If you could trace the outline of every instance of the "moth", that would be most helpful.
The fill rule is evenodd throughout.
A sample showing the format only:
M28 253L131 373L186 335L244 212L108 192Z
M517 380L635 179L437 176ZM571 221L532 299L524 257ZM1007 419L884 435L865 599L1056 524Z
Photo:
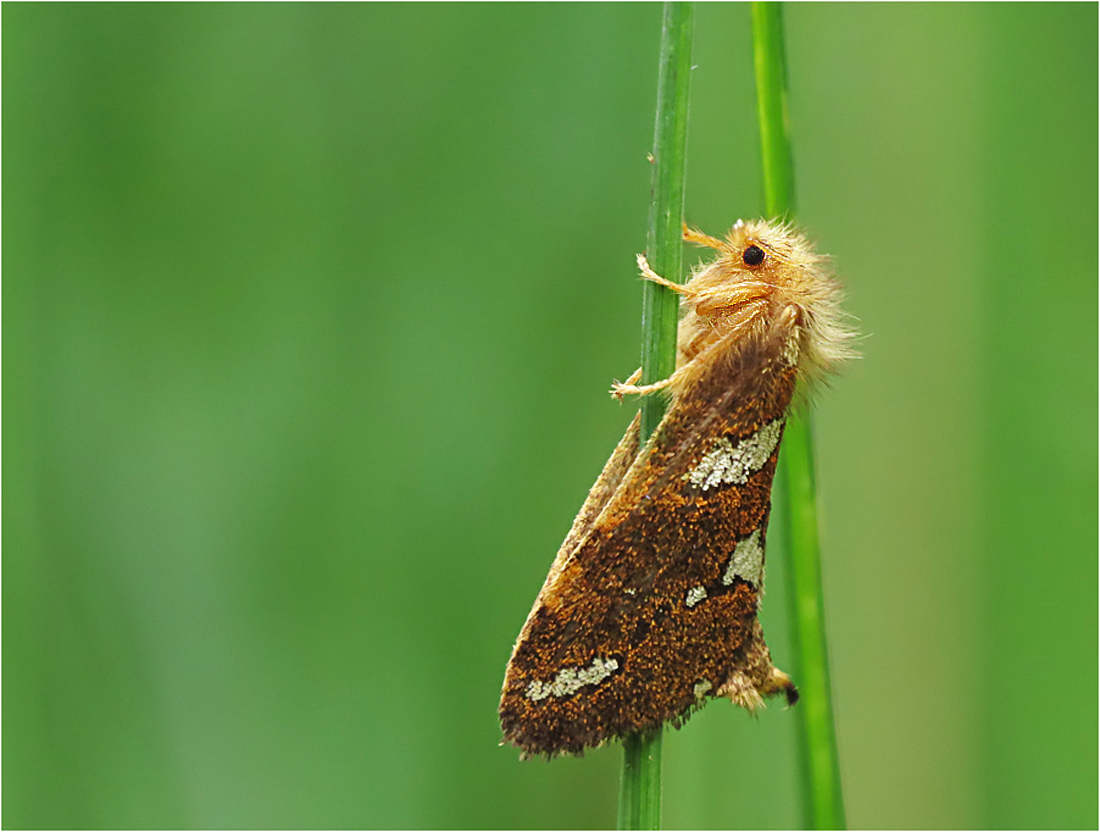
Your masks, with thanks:
M642 254L637 257L642 277L678 293L681 302L676 371L656 384L638 385L641 370L612 388L613 396L666 394L670 399L666 415L642 449L637 416L598 477L562 545L514 647L506 672L499 712L504 738L527 756L573 753L670 722L678 727L709 698L724 697L753 712L770 696L783 693L791 705L798 699L792 679L773 666L757 615L764 586L764 558L771 489L786 416L796 392L811 388L854 352L839 304L839 286L807 240L790 226L762 220L736 223L723 240L684 227L684 240L717 251L717 258L695 269L687 284L676 284L653 272Z

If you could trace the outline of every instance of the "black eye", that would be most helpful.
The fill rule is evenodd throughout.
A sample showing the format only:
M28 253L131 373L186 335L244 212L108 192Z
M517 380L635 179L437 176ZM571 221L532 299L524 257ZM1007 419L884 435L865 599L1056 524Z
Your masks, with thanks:
M743 254L743 260L747 265L754 266L761 264L765 258L765 254L763 250L756 245L752 245L745 250Z

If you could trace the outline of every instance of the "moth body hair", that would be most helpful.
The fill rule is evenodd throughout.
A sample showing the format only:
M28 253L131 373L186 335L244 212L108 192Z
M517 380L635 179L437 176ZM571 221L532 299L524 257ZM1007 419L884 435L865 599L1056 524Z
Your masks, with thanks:
M840 361L857 356L851 345L854 335L840 306L841 289L829 266L829 258L816 253L808 239L788 224L764 220L738 221L722 240L684 226L684 240L716 250L717 258L697 266L686 284L678 285L654 273L642 255L638 257L643 278L674 290L681 298L682 315L678 329L676 369L669 378L650 385L636 386L637 372L625 383L614 385L614 395L651 393L665 388L674 399L685 394L717 362L728 362L735 367L749 351L744 347L753 340L766 348L751 352L794 363L802 396L833 372Z

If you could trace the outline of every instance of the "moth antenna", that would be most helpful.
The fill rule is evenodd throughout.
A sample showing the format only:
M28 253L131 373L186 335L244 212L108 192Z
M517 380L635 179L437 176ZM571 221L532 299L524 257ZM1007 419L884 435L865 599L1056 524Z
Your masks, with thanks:
M689 242L696 245L708 247L716 250L723 251L728 250L728 245L724 242L716 238L706 234L696 229L692 229L685 222L682 226L682 236L684 241Z

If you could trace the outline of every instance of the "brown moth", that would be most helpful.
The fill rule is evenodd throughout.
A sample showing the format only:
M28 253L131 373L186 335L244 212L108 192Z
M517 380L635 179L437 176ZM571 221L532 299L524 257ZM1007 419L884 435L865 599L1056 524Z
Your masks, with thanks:
M710 697L726 697L751 712L781 691L793 705L798 694L790 678L772 665L757 613L763 589L765 537L779 444L797 381L817 382L850 354L851 332L843 325L838 286L806 239L787 226L766 221L738 222L723 241L684 227L684 239L717 250L718 258L696 269L684 286L663 279L639 256L642 276L681 295L677 367L670 377L653 385L635 386L641 371L612 389L616 397L667 391L671 399L666 415L639 454L639 417L633 422L591 490L553 564L516 643L506 673L499 712L505 740L527 755L573 753L671 721L678 726Z

